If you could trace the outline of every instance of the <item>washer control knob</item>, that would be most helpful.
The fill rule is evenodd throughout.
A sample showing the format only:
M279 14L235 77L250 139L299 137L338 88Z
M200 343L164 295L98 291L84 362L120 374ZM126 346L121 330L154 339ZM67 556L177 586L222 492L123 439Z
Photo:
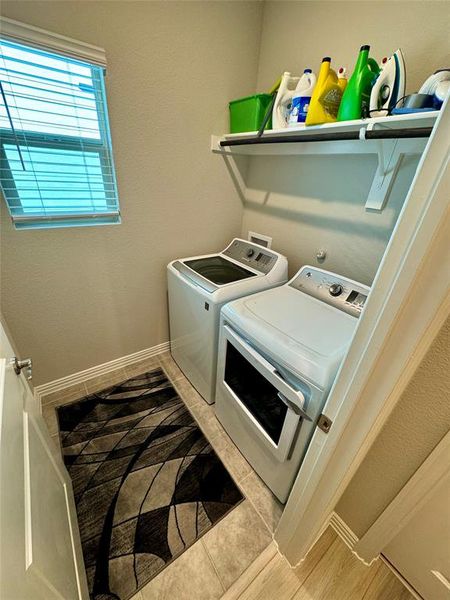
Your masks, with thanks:
M342 285L337 283L333 283L329 288L329 291L330 295L335 297L340 295L342 293L343 289Z
M247 250L246 255L249 259L250 258L255 254L255 250L251 248Z

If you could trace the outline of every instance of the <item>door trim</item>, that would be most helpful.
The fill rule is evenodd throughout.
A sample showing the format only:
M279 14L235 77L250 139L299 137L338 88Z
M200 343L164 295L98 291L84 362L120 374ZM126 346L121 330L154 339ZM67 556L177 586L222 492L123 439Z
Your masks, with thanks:
M360 319L352 344L339 372L324 409L334 423L328 435L317 429L294 485L275 535L280 550L293 566L301 561L311 547L400 397L408 382L449 313L448 287L450 270L448 248L450 221L448 214L448 190L450 186L450 171L448 167L450 140L450 103L447 97L421 160L376 276L366 307Z
M448 460L450 453L450 432L448 432L406 484L354 547L355 552L362 561L369 563L375 559L397 534L407 525L410 520L422 507L434 492L436 488L446 477L450 476L450 464Z

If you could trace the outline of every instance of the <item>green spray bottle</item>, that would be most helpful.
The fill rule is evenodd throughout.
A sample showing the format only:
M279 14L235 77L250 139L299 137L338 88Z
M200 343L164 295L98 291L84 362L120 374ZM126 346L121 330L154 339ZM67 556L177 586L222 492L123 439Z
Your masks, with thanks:
M339 108L337 120L341 121L357 119L368 116L371 88L379 73L380 69L378 65L374 59L369 57L370 45L365 45L361 47L354 70L344 92L341 103Z

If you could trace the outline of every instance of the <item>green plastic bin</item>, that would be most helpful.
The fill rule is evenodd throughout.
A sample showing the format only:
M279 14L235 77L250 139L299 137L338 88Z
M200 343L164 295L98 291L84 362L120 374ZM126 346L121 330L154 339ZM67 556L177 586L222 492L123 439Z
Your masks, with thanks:
M260 127L272 98L271 94L259 94L235 100L229 103L230 117L230 133L236 133L252 131L257 131ZM265 128L269 130L272 126L271 116Z

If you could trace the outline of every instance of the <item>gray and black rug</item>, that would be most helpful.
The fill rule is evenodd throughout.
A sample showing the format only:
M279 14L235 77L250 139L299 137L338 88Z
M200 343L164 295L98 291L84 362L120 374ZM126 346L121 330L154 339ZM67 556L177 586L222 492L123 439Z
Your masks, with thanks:
M72 478L84 557L91 597L96 600L126 600L194 542L244 498L163 372L157 369L58 409L60 436L65 463Z

